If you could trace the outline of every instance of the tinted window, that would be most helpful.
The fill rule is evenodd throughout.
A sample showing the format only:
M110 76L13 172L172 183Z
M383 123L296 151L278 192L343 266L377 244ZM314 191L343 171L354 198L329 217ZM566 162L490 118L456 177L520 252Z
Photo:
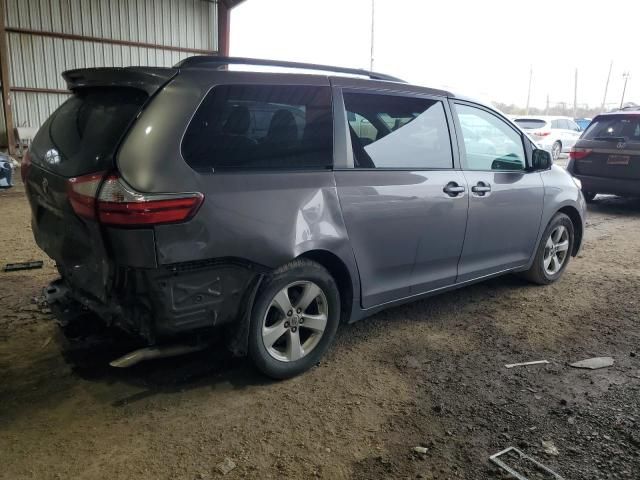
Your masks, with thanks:
M564 128L564 127L560 125L560 120L554 120L552 121L551 122L551 128L553 129L557 129Z
M508 124L496 116L481 109L464 105L456 105L456 111L461 127L465 153L463 161L465 168L471 170L521 170L525 168L525 155L521 136Z
M329 87L293 86L224 85L216 87L206 96L186 131L182 146L182 153L188 164L198 171L209 172L217 170L250 169L323 169L332 167L332 129L331 96Z
M571 120L567 120L568 126L569 129L573 131L581 131L581 129L577 123Z
M516 119L515 122L519 126L524 129L539 129L545 127L546 121L539 119Z
M624 115L616 115L614 116L596 117L583 134L582 138L590 140L606 140L610 139L614 141L622 139L629 142L640 142L640 116Z
M33 160L48 169L65 176L74 176L110 168L113 161L113 154L120 140L146 100L148 95L143 91L131 88L116 87L107 89L99 88L80 89L70 98L58 108L38 132L31 147ZM43 161L45 154L50 161Z
M402 168L431 169L452 168L452 154L450 138L444 109L442 102L429 99L389 95L354 93L344 93L344 99L349 125L356 168Z

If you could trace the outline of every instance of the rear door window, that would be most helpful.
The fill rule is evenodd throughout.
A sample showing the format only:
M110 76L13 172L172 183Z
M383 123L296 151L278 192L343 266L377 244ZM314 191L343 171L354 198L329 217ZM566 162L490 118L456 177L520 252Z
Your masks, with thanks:
M345 92L343 95L351 137L355 168L424 169L452 169L453 163L450 136L444 107L441 101L419 97L408 97L395 95Z
M583 134L582 138L589 140L600 140L621 141L640 143L640 116L624 115L612 115L610 116L596 117Z
M148 97L144 91L126 87L112 87L110 88L90 88L80 89L56 110L38 132L31 147L33 161L44 168L64 176L76 176L108 169L113 165L113 155L117 146Z
M206 96L187 129L182 144L182 154L187 163L197 171L206 172L225 170L271 170L278 169L295 170L326 169L332 167L332 153L333 143L330 87L267 85L223 85L216 87Z

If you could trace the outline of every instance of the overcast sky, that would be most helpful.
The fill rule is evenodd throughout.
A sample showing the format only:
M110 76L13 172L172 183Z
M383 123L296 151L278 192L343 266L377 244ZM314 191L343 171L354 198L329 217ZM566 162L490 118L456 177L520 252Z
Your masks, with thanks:
M551 104L566 102L573 106L574 71L578 68L578 103L599 106L602 102L609 63L614 63L606 102L612 104L620 102L625 70L631 73L624 101L640 102L640 42L637 25L640 20L640 0L533 0L528 2L517 0L375 0L374 70L391 74L421 85L446 88L482 99L526 105L529 68L533 68L531 106L544 107L548 94ZM231 55L312 62L368 69L370 56L371 0L248 0L231 11Z

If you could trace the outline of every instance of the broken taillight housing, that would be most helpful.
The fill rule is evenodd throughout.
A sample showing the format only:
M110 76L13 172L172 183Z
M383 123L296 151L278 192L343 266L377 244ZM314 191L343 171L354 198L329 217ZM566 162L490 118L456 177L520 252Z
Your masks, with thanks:
M116 226L148 226L186 221L194 216L204 200L203 194L197 192L181 193L142 193L135 190L124 182L117 174L109 174L99 173L68 179L68 196L72 207L78 215L86 218L95 219L104 224Z

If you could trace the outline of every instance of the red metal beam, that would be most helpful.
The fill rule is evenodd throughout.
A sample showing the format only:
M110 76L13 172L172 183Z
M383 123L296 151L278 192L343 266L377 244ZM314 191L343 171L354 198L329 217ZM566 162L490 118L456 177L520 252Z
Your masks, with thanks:
M219 55L225 56L229 56L230 19L230 9L224 0L218 1L218 49Z
M12 33L40 36L62 39L93 42L109 44L136 47L156 49L188 53L209 55L217 53L215 50L201 49L164 45L142 42L138 42L121 40L73 34L54 32L50 32L23 28L7 27L5 32Z
M15 149L14 124L13 120L10 95L10 85L8 59L7 36L5 30L4 20L5 18L5 4L4 0L0 0L0 76L1 88L2 106L4 114L7 133L8 150L10 155L15 155Z

